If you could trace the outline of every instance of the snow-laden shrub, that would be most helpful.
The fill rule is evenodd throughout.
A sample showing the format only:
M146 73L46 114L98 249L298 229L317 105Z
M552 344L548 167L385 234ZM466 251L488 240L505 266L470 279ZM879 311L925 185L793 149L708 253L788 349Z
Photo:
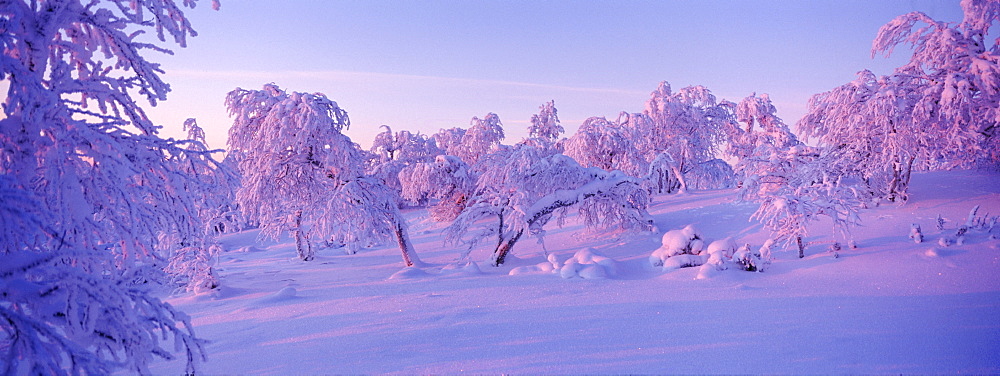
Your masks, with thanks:
M981 232L992 233L997 224L998 220L1000 220L1000 216L990 216L988 215L978 216L977 213L980 207L978 204L971 209L964 227L970 230L975 230Z
M920 225L918 224L911 224L911 228L909 236L909 238L918 244L922 242L923 238L923 236Z
M704 265L708 259L708 254L699 255L687 254L680 254L667 258L663 263L662 270L666 271L689 267L699 266Z
M185 247L178 250L170 259L165 271L173 276L174 283L181 285L180 289L190 292L200 293L211 290L219 286L220 282L213 270L217 257L222 251L221 246L216 243L206 247L198 246Z
M768 264L770 264L772 257L772 250L776 242L772 239L767 239L758 251L762 259ZM857 248L856 245L853 245L852 248ZM853 239L851 242L853 243Z
M739 248L733 255L731 260L733 264L737 265L739 269L746 271L755 271L759 272L763 271L770 262L770 259L764 259L759 251L755 252L751 250L750 244L746 244Z
M616 262L612 259L601 254L591 248L586 248L575 253L570 259L566 260L558 270L559 275L563 278L569 278L580 277L586 279L603 279L611 277L617 274L616 268Z
M746 243L739 248L731 238L727 238L711 243L706 251L707 260L701 267L695 279L708 279L719 272L727 270L738 270L756 272L763 272L771 264L771 248L774 244L773 240L769 240L755 252L750 244Z
M728 237L723 239L714 241L707 247L706 252L709 256L707 263L715 265L721 265L727 260L732 259L733 256L737 249L737 245L733 239Z
M697 229L692 225L688 225L682 229L669 231L664 234L661 240L661 246L650 255L649 260L651 266L668 268L667 260L673 257L684 255L700 255L704 247L703 237ZM691 265L697 261L693 258L687 257L683 257L669 263L669 268L701 265L704 261Z

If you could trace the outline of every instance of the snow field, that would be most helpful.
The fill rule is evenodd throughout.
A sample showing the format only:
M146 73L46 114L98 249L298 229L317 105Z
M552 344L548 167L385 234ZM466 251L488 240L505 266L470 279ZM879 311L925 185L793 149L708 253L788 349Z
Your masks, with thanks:
M520 242L504 267L488 266L489 250L481 246L470 254L471 263L455 263L462 250L441 245L440 224L428 220L426 210L407 211L414 245L426 268L403 268L394 245L386 244L348 256L335 249L320 249L314 262L296 261L293 240L257 243L253 231L225 236L218 268L223 287L214 293L177 295L168 301L192 316L197 334L210 340L204 374L491 373L563 374L651 373L1000 373L1000 243L986 232L968 231L964 245L937 246L937 239L953 235L975 203L981 205L980 213L1000 213L1000 175L970 172L949 172L914 175L911 201L903 206L887 205L862 212L863 226L852 233L860 248L843 250L837 259L826 250L834 240L823 222L812 226L804 259L776 244L772 264L761 273L693 267L667 271L649 264L650 256L665 243L658 231L638 234L587 232L571 218L565 228L547 227L546 254L532 241ZM658 229L682 229L691 224L712 241L705 246L706 261L714 254L762 249L769 232L747 219L755 207L730 203L732 190L658 196L650 209ZM181 362L154 363L155 373L179 373ZM926 240L918 244L907 238L913 223L921 224ZM944 231L934 228L938 214L947 220Z

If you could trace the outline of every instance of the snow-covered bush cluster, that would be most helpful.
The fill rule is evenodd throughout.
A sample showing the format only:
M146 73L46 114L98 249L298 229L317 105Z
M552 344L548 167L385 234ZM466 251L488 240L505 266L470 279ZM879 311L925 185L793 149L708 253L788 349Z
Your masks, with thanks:
M576 252L574 255L564 262L562 266L557 269L558 274L563 278L571 278L578 277L586 279L603 279L613 277L617 274L617 266L614 260L599 253L590 247Z
M693 225L689 225L680 230L672 230L665 233L662 237L661 242L661 246L650 255L650 264L655 267L661 267L665 270L670 270L683 267L698 266L703 264L707 259L707 255L702 256L702 252L705 244L702 236Z
M603 279L614 278L618 273L617 262L592 248L585 248L576 252L566 260L561 262L555 254L549 254L546 261L535 265L521 266L512 269L508 274L512 275L546 273L554 274L566 279L578 278L589 279Z
M739 248L733 239L729 238L714 241L706 245L704 236L691 224L682 229L668 231L662 237L660 247L653 251L649 257L649 262L652 267L658 267L665 271L688 267L702 266L702 275L710 269L717 270L728 270L731 266L737 269L748 271L763 271L770 263L770 254L771 240L755 252L748 243Z

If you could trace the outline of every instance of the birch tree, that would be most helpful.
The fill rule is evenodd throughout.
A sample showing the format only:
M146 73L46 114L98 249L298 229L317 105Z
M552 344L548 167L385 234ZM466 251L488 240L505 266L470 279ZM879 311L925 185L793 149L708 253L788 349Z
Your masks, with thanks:
M0 329L0 374L107 374L117 371L146 374L153 358L174 359L176 352L186 359L186 372L193 374L204 357L203 341L196 337L187 316L155 297L155 290L167 281L163 261L182 244L160 239L197 239L201 229L195 198L184 189L193 180L170 159L182 156L195 165L205 161L206 152L187 148L186 142L160 138L158 127L147 116L140 101L153 105L165 99L170 88L162 79L160 66L148 59L151 52L166 52L167 39L183 47L194 32L181 7L171 0L99 1L12 1L0 2L1 33L0 78L9 82L0 129ZM194 7L196 1L184 1L185 7Z

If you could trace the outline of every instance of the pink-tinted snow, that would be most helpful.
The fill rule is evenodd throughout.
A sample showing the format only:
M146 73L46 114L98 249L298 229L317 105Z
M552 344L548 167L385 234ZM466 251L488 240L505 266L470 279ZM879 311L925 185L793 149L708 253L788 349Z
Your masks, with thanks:
M615 273L606 279L562 278L554 268L522 268L550 262L533 238L519 242L507 264L497 269L488 265L488 250L478 249L470 253L475 265L454 264L462 250L442 244L442 224L432 222L425 210L408 211L414 246L427 267L403 269L396 248L391 243L348 256L338 249L322 249L314 262L296 261L293 242L257 243L255 231L226 236L218 268L224 287L212 294L174 296L169 301L192 316L198 335L211 340L205 374L312 374L385 373L422 374L487 373L558 374L663 373L1000 373L1000 242L983 232L970 231L963 246L940 247L937 239L953 235L975 204L981 214L1000 215L1000 174L980 172L941 172L914 175L910 202L862 211L863 226L852 231L859 248L842 250L838 259L826 251L833 240L828 222L812 225L805 259L776 247L774 263L762 274L729 269L698 280L698 267L663 272L647 262L664 232L694 224L710 242L727 237L758 249L767 237L766 229L748 220L754 206L731 203L732 191L702 191L657 197L650 209L659 231L637 234L588 232L571 217L564 229L549 225L545 245L560 266L583 249L614 260ZM154 373L180 373L182 363L154 363ZM907 237L912 223L921 225L926 240L918 245ZM947 220L943 232L935 228L938 214Z

